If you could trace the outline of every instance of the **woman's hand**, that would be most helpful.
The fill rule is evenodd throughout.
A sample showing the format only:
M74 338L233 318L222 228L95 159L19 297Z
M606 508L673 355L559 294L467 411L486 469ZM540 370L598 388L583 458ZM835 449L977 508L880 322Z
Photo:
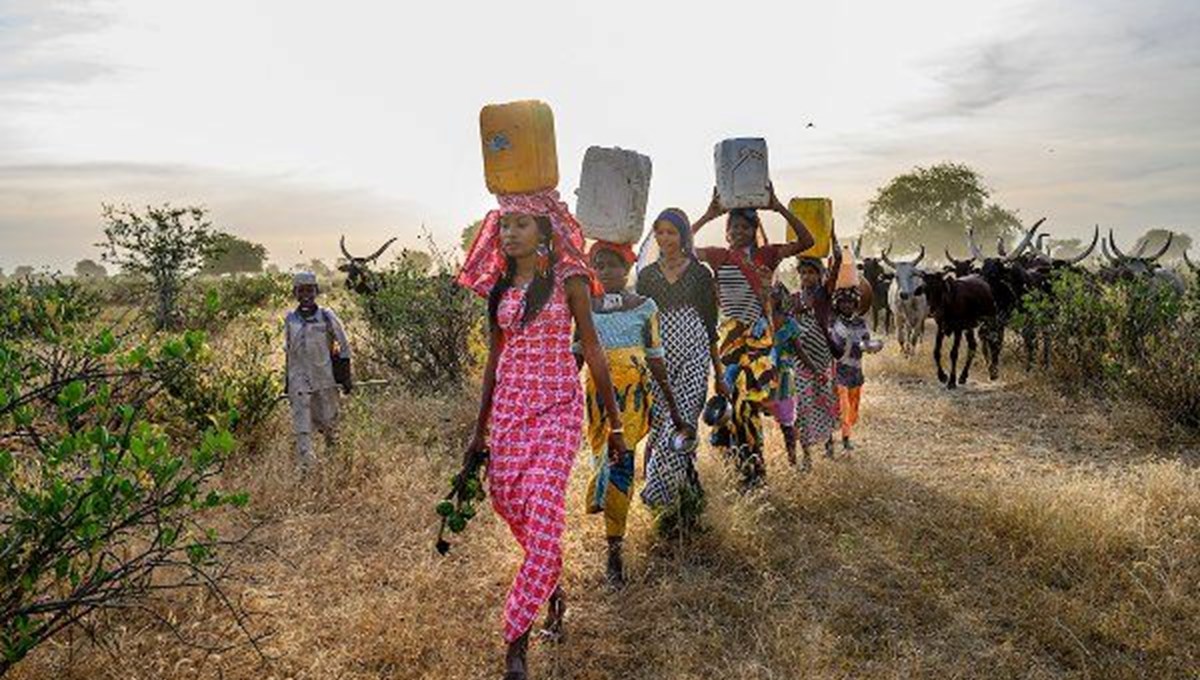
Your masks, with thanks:
M725 381L723 375L717 374L714 381L715 393L727 399L730 397L730 391L729 387Z
M468 465L472 458L478 453L486 449L485 438L482 432L477 431L474 435L465 452L464 451L462 462L464 466Z
M709 219L713 219L727 213L726 209L721 205L719 195L718 189L714 186L711 200L705 214Z
M615 465L619 464L628 451L622 432L611 432L608 438L608 455L610 464Z
M785 214L787 213L787 208L781 203L776 194L774 189L773 184L768 184L768 188L770 195L768 208L775 212Z

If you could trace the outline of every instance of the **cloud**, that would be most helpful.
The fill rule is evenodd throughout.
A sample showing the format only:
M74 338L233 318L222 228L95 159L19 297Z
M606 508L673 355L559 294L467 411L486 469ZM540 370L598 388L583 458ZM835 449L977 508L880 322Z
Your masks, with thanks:
M90 163L82 164L33 164L0 166L0 244L0 265L9 270L20 264L46 265L66 271L80 258L97 256L92 244L102 239L100 215L101 203L127 203L135 207L169 202L175 205L205 204L216 227L266 245L271 259L284 267L316 257L331 261L336 257L338 236L344 233L351 248L365 249L391 236L400 236L402 245L417 246L421 224L412 206L362 191L315 185L290 176L258 176L182 165L118 163ZM439 243L457 243L457 233L434 232Z

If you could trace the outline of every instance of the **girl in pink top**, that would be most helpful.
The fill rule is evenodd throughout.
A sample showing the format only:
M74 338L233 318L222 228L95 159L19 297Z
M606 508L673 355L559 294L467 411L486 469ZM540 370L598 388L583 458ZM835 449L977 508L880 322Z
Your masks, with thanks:
M500 209L487 214L457 280L488 299L489 350L475 435L466 455L488 448L490 453L487 475L493 508L505 521L526 555L509 592L504 611L504 639L508 643L505 678L519 680L526 677L525 653L532 623L543 603L550 601L545 631L559 637L566 605L559 579L562 566L561 535L564 527L566 487L573 461L579 449L583 422L583 394L572 349L572 321L578 328L585 360L596 384L611 430L608 449L616 455L627 450L607 363L592 322L591 295L599 287L583 256L583 233L554 190L534 194L499 196Z

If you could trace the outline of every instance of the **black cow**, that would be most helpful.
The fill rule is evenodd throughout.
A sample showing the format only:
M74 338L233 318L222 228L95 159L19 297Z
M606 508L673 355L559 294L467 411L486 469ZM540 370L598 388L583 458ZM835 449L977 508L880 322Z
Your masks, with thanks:
M346 287L360 295L370 295L377 292L380 284L378 275L369 269L369 265L381 256L397 238L389 239L385 244L372 254L366 257L356 257L350 254L345 245L344 234L340 240L340 247L346 261L337 268L346 274Z
M937 334L934 347L934 357L939 381L944 382L948 389L954 389L957 384L965 384L977 347L975 328L987 319L997 317L997 310L990 285L980 275L969 275L959 279L951 273L939 272L928 272L923 275L926 295L930 310L937 326ZM942 367L941 352L943 339L952 333L954 338L950 353L950 370L948 376ZM961 375L956 375L959 348L964 332L967 338L968 350Z
M862 237L855 242L854 252L864 279L869 285L872 291L871 315L872 319L872 330L877 332L879 324L879 315L882 311L884 318L885 334L891 334L892 314L888 301L888 292L894 275L886 271L883 266L880 258L874 257L863 257L861 253Z

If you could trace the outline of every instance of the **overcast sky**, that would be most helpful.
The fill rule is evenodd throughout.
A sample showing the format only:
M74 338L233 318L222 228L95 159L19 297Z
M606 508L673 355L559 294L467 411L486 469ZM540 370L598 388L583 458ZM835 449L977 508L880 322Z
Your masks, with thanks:
M983 173L997 200L1030 221L1045 214L1055 236L1080 236L1097 222L1130 243L1146 227L1169 227L1200 235L1200 7L1196 0L1032 0L1021 2L751 2L552 1L491 3L270 0L76 0L0 0L0 268L32 263L67 269L80 257L96 257L101 202L205 204L219 227L267 245L272 260L286 266L316 256L332 260L342 232L354 250L366 251L391 234L415 245L423 224L445 245L494 204L483 183L477 115L484 103L530 98L546 100L555 109L562 192L571 204L583 154L588 145L620 146L646 152L654 161L650 211L677 204L693 215L704 208L713 183L712 144L728 136L764 136L768 140L773 178L781 195L831 195L840 232L856 232L873 191L900 171L944 160L964 161Z

